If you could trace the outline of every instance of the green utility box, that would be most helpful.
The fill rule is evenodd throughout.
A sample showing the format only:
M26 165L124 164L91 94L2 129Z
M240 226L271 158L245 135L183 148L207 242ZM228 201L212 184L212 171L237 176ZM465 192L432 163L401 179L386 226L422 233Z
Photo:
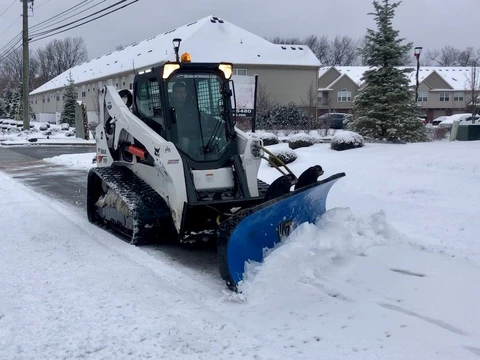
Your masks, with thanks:
M458 128L456 139L458 141L467 141L480 140L480 122L479 124L469 125L459 125Z

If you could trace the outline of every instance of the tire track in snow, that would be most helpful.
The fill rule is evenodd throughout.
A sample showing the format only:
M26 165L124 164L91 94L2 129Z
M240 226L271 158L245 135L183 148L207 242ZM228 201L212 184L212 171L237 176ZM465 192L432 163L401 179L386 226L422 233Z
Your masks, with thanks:
M425 316L392 304L382 303L377 304L384 308L394 311L400 312L406 315L418 318L432 324L440 327L448 331L464 336L468 336L468 334L462 330L441 320Z

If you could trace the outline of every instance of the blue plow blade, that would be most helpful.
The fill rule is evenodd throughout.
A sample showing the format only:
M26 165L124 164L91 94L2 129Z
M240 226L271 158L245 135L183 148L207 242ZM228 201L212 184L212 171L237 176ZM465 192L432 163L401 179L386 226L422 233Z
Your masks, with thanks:
M238 283L242 280L246 262L250 261L263 262L264 250L272 248L284 237L289 235L296 227L305 222L314 223L318 217L326 212L326 198L331 188L336 181L346 174L340 173L294 191L251 208L245 209L236 214L220 225L217 234L218 252L220 273L229 288L236 291Z

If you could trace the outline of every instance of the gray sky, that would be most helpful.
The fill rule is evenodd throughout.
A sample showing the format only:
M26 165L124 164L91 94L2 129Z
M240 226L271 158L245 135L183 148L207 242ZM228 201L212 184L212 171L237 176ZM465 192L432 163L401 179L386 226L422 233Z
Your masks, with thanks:
M133 42L142 40L209 15L213 14L262 37L304 37L310 34L327 35L332 38L337 34L360 38L365 32L367 27L374 27L373 17L366 14L374 9L370 0L345 0L335 1L313 0L242 0L238 1L214 0L183 0L179 1L153 0L141 0L125 9L73 30L57 35L60 38L67 36L82 36L86 41L90 59L112 51L119 44L127 45ZM403 0L396 13L394 25L400 31L400 35L416 45L427 48L440 48L446 45L462 48L469 46L480 48L477 32L476 17L480 9L480 0ZM0 49L21 31L21 3L17 1L0 19ZM34 17L29 18L30 24L34 25L82 1L80 0L35 0ZM14 0L0 0L0 14L12 4ZM97 10L116 2L118 0L105 0L101 4L89 11ZM32 44L32 48L45 44L52 37ZM90 5L101 2L103 0L91 0Z

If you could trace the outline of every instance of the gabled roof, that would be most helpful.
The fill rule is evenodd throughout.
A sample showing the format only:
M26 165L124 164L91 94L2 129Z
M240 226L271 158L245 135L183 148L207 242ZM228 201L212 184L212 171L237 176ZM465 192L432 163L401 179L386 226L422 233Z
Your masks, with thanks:
M168 60L175 60L172 42L173 38L181 38L180 53L189 52L193 61L204 62L231 62L235 65L268 65L303 66L320 67L320 62L308 46L298 45L278 45L270 42L233 24L212 15L158 35L127 47L121 50L112 52L74 67L58 76L30 93L32 95L61 88L67 83L68 75L70 71L76 84L92 81L96 79L112 76L118 73L143 69Z
M467 80L471 72L471 67L433 67L421 66L419 70L419 84L433 73L437 73L445 82L449 84L454 91L462 91L468 89ZM367 66L335 66L334 68L338 70L342 74L346 74L359 86L363 85L363 81L360 80L365 72L371 68ZM401 66L400 69L412 68L414 70L407 74L411 86L415 86L416 82L416 66ZM325 68L321 68L319 72L319 77L325 74L331 67L327 67Z

